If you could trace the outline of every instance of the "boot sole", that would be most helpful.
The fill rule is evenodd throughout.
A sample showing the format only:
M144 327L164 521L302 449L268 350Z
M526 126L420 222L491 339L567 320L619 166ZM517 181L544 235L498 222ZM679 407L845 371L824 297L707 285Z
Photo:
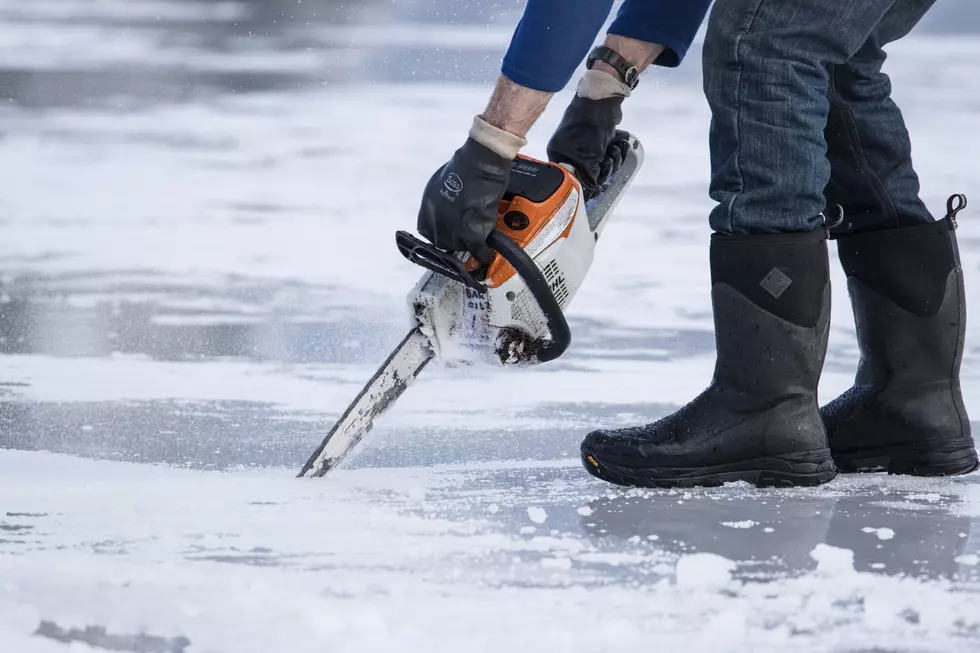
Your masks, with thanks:
M860 450L846 453L835 452L833 458L841 473L877 473L886 472L891 475L905 475L929 477L957 476L970 473L980 468L980 462L974 447L968 446L950 451L918 451L907 445Z
M760 488L773 487L810 487L827 483L836 477L837 471L829 449L775 457L768 457L715 466L692 468L638 468L606 463L597 456L583 452L582 457L583 464L589 473L604 481L623 486L658 488L693 487L718 487L726 483L744 481Z

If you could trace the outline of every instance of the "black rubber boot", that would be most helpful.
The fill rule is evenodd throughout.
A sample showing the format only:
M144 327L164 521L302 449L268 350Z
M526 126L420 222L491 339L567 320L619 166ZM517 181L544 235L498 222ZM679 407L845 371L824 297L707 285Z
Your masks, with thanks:
M958 379L965 334L965 293L955 233L955 214L961 207L951 199L949 216L931 224L842 236L838 240L839 256L847 276L861 356L854 386L821 410L836 464L844 472L874 471L925 476L941 476L968 473L979 465Z
M713 381L703 393L679 411L655 423L641 427L591 432L584 440L580 450L585 468L596 477L621 485L657 487L713 485L742 480L761 486L817 485L829 481L836 475L817 401L817 386L825 356L829 329L830 293L826 233L749 236L712 236L711 267L717 358Z

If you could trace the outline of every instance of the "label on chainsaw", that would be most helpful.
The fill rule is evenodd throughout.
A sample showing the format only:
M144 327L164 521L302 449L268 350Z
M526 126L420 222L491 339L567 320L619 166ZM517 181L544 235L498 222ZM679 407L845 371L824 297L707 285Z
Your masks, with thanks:
M578 205L578 191L573 188L566 200L558 210L555 215L530 243L524 248L528 255L534 260L547 246L551 244L567 229L573 218Z

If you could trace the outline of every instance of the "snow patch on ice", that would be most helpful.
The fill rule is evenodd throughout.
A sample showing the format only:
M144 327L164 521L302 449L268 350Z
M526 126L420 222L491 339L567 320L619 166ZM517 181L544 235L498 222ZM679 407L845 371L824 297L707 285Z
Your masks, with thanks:
M751 520L742 520L744 521L739 521L721 522L721 525L725 526L729 528L740 529L748 529L758 525L758 522Z
M936 502L941 501L942 497L939 493L924 493L920 494L908 494L907 497L910 500L918 500L932 502Z
M580 506L576 511L579 515L587 517L593 515L594 511L591 507L587 506Z
M954 559L956 563L967 566L976 566L980 565L980 555L974 554L970 554L957 557Z

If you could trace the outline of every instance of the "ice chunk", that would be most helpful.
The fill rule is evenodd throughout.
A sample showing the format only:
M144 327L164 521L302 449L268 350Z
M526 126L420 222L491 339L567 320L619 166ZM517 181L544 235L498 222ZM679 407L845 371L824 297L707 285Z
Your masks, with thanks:
M731 528L740 529L746 529L751 528L759 524L752 520L742 520L744 521L730 522L721 522L721 525Z
M955 562L962 565L971 566L976 566L980 565L980 557L976 554L971 554L967 555L963 555L955 558Z
M810 552L810 557L818 562L817 571L824 574L842 574L854 572L854 552L849 549L840 548L820 543Z
M586 516L587 517L593 515L594 511L591 507L587 506L582 506L577 509L577 513L582 516Z
M731 575L736 566L735 562L727 558L711 553L702 553L684 555L678 560L675 571L676 582L678 586L687 588L702 589L720 588L728 584L731 579Z
M886 527L880 528L864 527L861 532L868 533L875 533L880 540L889 540L894 538L895 534L894 530Z
M547 518L547 514L544 509L536 506L527 507L527 513L530 520L537 524L543 524Z

